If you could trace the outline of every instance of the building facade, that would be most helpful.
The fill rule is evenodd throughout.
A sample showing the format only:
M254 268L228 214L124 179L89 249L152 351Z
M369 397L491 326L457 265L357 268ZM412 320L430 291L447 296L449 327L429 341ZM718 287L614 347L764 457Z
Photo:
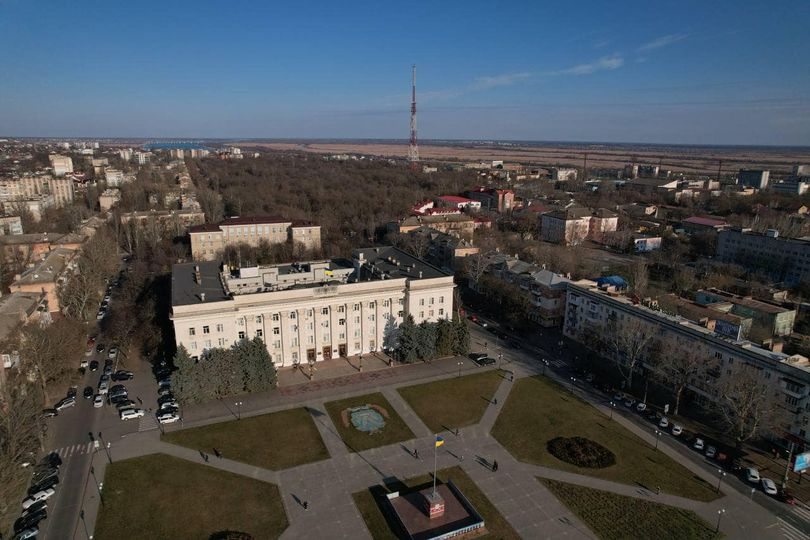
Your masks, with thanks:
M595 212L583 207L569 207L564 210L549 212L541 215L541 237L544 241L568 245L576 245L586 240L591 240L599 242L604 242L608 235L616 231L618 224L618 216L614 212L604 209L599 209Z
M512 211L514 207L515 192L510 189L501 189L482 187L478 187L470 191L466 192L468 198L481 202L481 208L498 212L499 213L508 213Z
M755 188L758 189L765 189L768 185L770 171L766 170L748 169L740 169L738 176L738 184L742 186Z
M60 207L73 203L74 197L74 186L72 178L55 178L50 175L31 175L15 178L0 178L0 203L13 203L19 201L49 199L44 203L46 208L50 204Z
M191 242L192 256L195 260L214 260L229 245L247 244L256 248L263 239L271 245L289 242L308 250L319 250L321 246L321 235L320 226L309 222L288 220L283 218L266 216L252 216L229 218L217 224L200 225L189 230Z
M205 262L174 265L172 281L172 318L177 346L184 346L194 357L213 347L229 347L241 339L262 338L274 363L280 367L392 349L396 342L396 330L408 314L418 323L452 318L454 283L451 275L392 246L354 250L351 260L346 259L246 268L231 270L215 262Z
M688 388L699 400L710 403L718 399L720 388L731 377L745 369L752 368L761 382L772 387L780 414L780 422L769 433L773 438L784 441L796 441L810 446L810 365L805 357L793 356L760 348L749 342L724 336L680 317L670 315L636 304L626 296L601 290L592 282L569 283L563 330L565 335L587 345L598 339L626 328L647 328L654 332L667 355L679 349L695 351L704 356L707 376L695 376L690 380ZM641 359L647 368L652 368L645 359Z
M738 264L752 270L764 270L774 279L782 281L789 286L810 279L810 241L805 239L781 238L776 230L769 230L764 233L754 232L750 229L733 228L720 231L717 238L716 255L721 261Z
M73 173L73 164L72 157L55 154L51 154L49 158L54 175L58 177L63 176L68 173Z
M572 181L577 179L578 173L577 169L573 168L560 168L556 167L551 169L551 179L557 181Z

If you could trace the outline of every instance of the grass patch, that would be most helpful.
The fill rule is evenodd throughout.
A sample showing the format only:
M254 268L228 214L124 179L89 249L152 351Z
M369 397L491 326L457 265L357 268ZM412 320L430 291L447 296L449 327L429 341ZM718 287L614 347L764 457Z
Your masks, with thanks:
M381 393L374 393L325 403L324 405L343 441L352 452L358 452L415 438L414 434L407 425ZM358 430L349 423L348 427L343 424L342 413L345 409L359 407L367 404L379 406L387 412L386 423L382 430L375 433L365 433Z
M163 454L154 454L112 463L107 467L104 480L105 505L101 507L95 530L95 537L99 539L142 538L206 539L216 532L230 530L245 532L257 539L278 538L287 527L288 522L277 486Z
M539 479L552 493L576 515L602 540L621 540L629 538L645 538L661 540L679 540L683 539L698 540L708 540L722 537L715 532L714 528L692 511L585 487L546 479Z
M386 486L378 485L352 495L354 502L363 518L370 533L375 540L397 540L398 538L393 532L384 514L380 509L384 502L386 494L396 491L406 493L410 491L419 490L432 485L432 475L426 474ZM461 467L457 466L437 471L437 483L442 484L452 480L484 519L488 534L476 538L495 539L516 539L521 538Z
M479 422L503 379L503 372L499 370L489 370L480 373L423 384L399 388L398 392L431 431L435 433L475 424Z
M627 484L638 485L654 490L659 486L663 492L703 501L714 500L719 496L711 485L615 422L606 417L589 404L575 397L554 383L538 376L517 380L492 430L492 435L519 460ZM585 469L560 460L548 453L547 442L557 437L583 437L595 441L613 452L616 458L616 464L602 469Z
M165 433L161 437L163 441L210 453L215 448L221 452L225 458L251 464L265 469L278 470L329 458L328 451L309 412L303 408L295 408L284 411Z

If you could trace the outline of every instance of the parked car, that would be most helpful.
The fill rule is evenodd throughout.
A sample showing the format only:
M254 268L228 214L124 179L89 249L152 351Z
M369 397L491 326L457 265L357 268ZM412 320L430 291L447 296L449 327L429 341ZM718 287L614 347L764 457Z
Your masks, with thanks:
M681 426L677 424L672 424L671 432L673 436L679 436L682 434L683 430Z
M761 479L759 472L756 468L750 467L745 469L745 477L747 481L754 484L759 483Z
M144 413L143 409L137 408L130 408L128 409L123 409L119 411L119 416L121 420L126 420L143 417L145 413Z
M105 365L104 369L103 370L103 374L107 376L111 376L113 371L113 369L112 365Z
M717 452L715 447L713 446L708 446L706 450L705 454L707 458L714 458Z
M35 493L26 498L22 503L22 508L26 509L38 502L43 501L48 499L55 494L55 490L52 488L51 488Z
M22 511L21 517L25 517L41 510L47 508L47 501L41 501L32 505L28 508Z
M30 495L41 492L47 489L53 488L60 483L59 482L58 475L53 475L33 485L29 488L28 493Z
M634 398L630 397L626 399L625 403L624 403L626 407L630 408L634 406L636 404L636 400Z
M118 353L118 348L114 346L109 349L108 354L108 358L113 360L117 357Z
M14 524L14 529L15 533L19 533L21 531L35 527L43 520L47 518L47 511L43 508L28 514L17 519Z
M83 391L83 396L85 399L89 399L93 397L94 393L94 389L90 386L86 386Z
M110 400L115 406L119 410L136 407L137 403L125 397L118 400Z
M616 392L613 396L613 400L616 402L621 402L625 400L625 398L624 394L620 392Z
M694 449L699 451L703 451L704 447L704 440L701 438L696 438L694 442L693 447Z
M157 401L160 406L164 403L171 402L175 401L175 397L170 393L167 394L159 397Z
M52 408L45 408L47 409L43 409L42 414L43 418L48 418L53 417L58 415L58 411L56 409Z
M37 485L43 482L50 480L51 478L58 477L58 470L54 469L45 469L34 474L31 479L31 485Z
M484 356L486 357L475 359L473 359L473 361L476 365L481 366L493 365L497 362L494 358Z
M774 496L778 495L778 491L775 483L771 479L767 478L761 478L761 485L763 490L766 494Z
M99 353L105 352L104 351L106 347L103 343L99 343L98 345L97 343L96 350Z
M110 376L106 374L102 374L100 378L99 379L100 382L105 382L109 384L110 378Z
M62 460L57 452L51 452L43 457L40 461L40 465L45 466L54 467L58 467L62 465Z
M658 425L661 429L665 429L669 426L669 422L667 418L666 417L662 417L659 422Z
M59 401L54 407L57 411L61 411L70 407L75 406L76 402L75 397L66 397Z
M13 538L13 540L30 540L34 538L38 535L38 530L35 526L27 529L17 532Z
M163 387L158 390L158 395L162 397L165 396L173 394L170 387Z
M780 490L778 496L777 494L777 499L782 502L786 504L792 505L796 504L796 500L794 496L790 491L786 490Z
M180 419L179 415L173 412L168 412L166 413L162 413L157 415L157 420L162 424L174 423Z
M91 372L94 372L98 370L99 366L99 362L95 360L94 360L89 363L89 368Z
M106 315L106 311L102 310L100 310L98 311L96 319L99 320L103 320Z
M644 412L647 408L647 407L646 403L641 402L637 404L636 409L639 412Z
M111 375L112 380L117 381L121 381L130 380L134 378L134 374L130 371L124 370L119 370Z
M99 394L96 394L93 400L93 407L95 408L99 408L103 407L104 403L104 399L103 395Z

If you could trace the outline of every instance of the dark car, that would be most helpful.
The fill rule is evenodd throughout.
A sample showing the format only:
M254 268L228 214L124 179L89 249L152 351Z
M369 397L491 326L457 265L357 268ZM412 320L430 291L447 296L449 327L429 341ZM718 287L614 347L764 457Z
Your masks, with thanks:
M38 523L47 518L47 512L45 508L39 510L17 519L14 524L14 530L16 534L23 530L36 526Z
M130 371L124 370L117 370L112 376L112 380L117 381L121 381L130 380L134 378L134 374Z
M512 348L515 349L520 350L522 347L520 343L516 341L512 340L513 341L510 341L508 345Z
M175 400L173 394L169 393L167 394L159 397L158 400L158 404L161 405Z
M40 483L50 479L50 478L58 476L58 469L46 469L37 472L32 476L31 483L32 485L36 485Z
M52 452L42 458L40 464L49 466L54 467L58 467L62 465L62 460L58 453Z
M487 331L488 331L493 334L497 334L498 332L498 331L495 327L489 326L491 327L487 327Z
M477 358L473 359L473 361L476 365L481 366L495 365L496 361L495 359L491 357L485 357L483 358Z
M98 353L102 353L105 349L106 348L104 344L100 343L96 345L96 350Z
M58 415L58 411L54 408L45 408L47 409L43 409L42 414L43 418L47 418L56 416Z
M21 517L26 517L47 508L47 501L43 500L35 503L30 506L22 512Z
M90 386L86 386L83 391L83 397L86 399L90 399L93 397L94 393L94 389Z
M98 370L99 366L99 362L96 360L92 360L89 364L89 368L91 372L94 372Z
M59 484L58 476L54 475L46 479L31 486L28 491L29 496L39 492L47 489L52 488Z
M110 389L110 393L115 393L117 392L122 391L126 392L127 390L125 386L121 384L116 384L118 385L113 385Z
M67 397L70 398L75 398L77 395L77 387L75 386L70 387L67 392Z
M105 365L103 372L104 375L110 375L113 373L113 369L112 365Z

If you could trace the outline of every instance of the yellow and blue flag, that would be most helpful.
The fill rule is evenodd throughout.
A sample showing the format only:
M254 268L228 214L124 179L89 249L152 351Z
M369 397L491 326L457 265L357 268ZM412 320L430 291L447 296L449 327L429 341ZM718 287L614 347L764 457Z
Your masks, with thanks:
M435 443L435 447L439 447L443 445L444 443L444 439L441 437L437 435L436 438Z

